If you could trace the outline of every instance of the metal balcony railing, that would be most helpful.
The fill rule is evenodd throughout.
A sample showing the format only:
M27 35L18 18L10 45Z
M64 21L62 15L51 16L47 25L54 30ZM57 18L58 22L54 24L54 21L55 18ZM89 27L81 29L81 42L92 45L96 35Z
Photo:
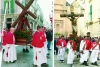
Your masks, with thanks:
M18 9L7 9L6 14L16 14L20 13ZM5 13L5 9L0 9L0 13L1 15Z

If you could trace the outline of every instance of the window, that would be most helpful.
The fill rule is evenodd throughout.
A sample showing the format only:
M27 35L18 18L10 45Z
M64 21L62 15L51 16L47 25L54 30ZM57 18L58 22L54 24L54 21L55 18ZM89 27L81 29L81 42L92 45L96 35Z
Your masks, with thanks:
M90 19L90 23L92 20L92 5L90 5L90 13L89 11Z
M59 32L60 32L60 24L56 24L56 31Z

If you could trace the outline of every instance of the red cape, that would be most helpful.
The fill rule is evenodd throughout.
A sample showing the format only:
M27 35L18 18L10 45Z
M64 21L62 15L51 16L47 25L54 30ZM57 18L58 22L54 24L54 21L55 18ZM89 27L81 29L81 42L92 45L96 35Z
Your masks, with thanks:
M63 43L65 48L67 44L65 40L59 39L56 45L57 46L62 46L62 41Z

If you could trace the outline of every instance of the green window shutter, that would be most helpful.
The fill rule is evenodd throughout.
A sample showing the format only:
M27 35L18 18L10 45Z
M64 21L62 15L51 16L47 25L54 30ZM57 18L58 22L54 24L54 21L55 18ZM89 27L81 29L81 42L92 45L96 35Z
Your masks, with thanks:
M10 9L11 13L14 13L14 0L10 0Z
M4 0L4 11L6 7L6 2L8 1Z
M22 0L22 3L24 7L25 5L25 0Z
M92 5L90 5L90 12L89 13L90 17L90 21L92 21Z

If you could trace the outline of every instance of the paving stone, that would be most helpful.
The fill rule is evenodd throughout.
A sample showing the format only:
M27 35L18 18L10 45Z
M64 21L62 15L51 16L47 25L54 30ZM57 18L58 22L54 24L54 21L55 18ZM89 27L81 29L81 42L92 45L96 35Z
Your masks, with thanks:
M22 52L23 46L16 46L17 54L17 61L14 63L7 63L2 60L2 64L1 67L34 67L33 64L33 49L29 48L27 49L29 49L29 53L25 52ZM53 67L53 50L51 50L49 51L50 55L50 58L48 60L49 67ZM52 47L51 45L52 49L54 48Z
M57 58L57 55L54 55L54 67L70 67L67 63L67 53L66 51L65 58L65 62L63 63L59 62ZM98 59L98 64L99 66L95 66L90 64L90 62L88 62L89 66L85 66L80 64L79 62L79 58L76 58L75 56L74 63L74 67L100 67L100 59L99 61ZM99 55L99 57L100 57L100 56Z

